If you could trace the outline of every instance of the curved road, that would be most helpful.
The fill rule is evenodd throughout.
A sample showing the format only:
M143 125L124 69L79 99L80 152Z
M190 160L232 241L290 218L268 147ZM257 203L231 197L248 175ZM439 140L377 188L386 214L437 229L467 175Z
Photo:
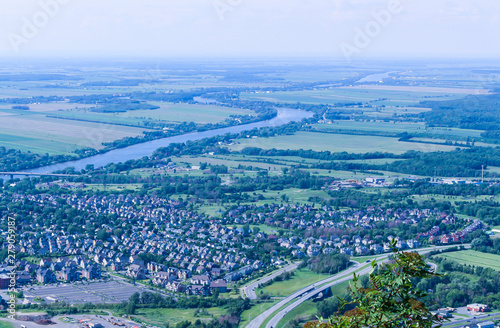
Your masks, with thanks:
M249 323L245 328L259 328L268 317L285 305L296 298L298 298L298 300L289 305L276 314L265 326L267 328L276 327L277 323L290 311L308 299L327 288L344 281L352 279L352 273L359 269L361 265L357 264L345 271L326 279L306 287L285 298L258 316ZM409 251L416 251L420 254L425 254L435 250L444 249L454 247L458 245L451 245L447 246L440 246L430 247L418 250L406 250ZM372 267L370 266L357 273L359 275L363 275L369 273ZM381 254L377 261L377 262L384 261L391 253ZM470 245L462 245L466 248L470 248ZM431 264L431 268L436 268L435 264ZM322 287L316 290L320 285Z
M257 298L255 291L255 289L259 287L259 285L263 284L288 271L292 271L296 269L300 264L300 262L297 263L294 263L287 266L279 270L274 272L270 275L262 278L246 286L243 286L240 290L240 291L242 298L247 297L252 300L258 299Z
M277 325L289 311L293 310L293 309L309 299L317 295L322 292L326 289L343 282L348 281L353 279L352 275L344 276L329 283L311 291L306 293L301 296L293 303L284 308L283 310L278 313L267 323L265 327L268 328L276 327ZM370 273L372 269L371 265L355 273L360 276ZM360 264L355 267L360 268Z
M353 272L359 269L359 264L355 264L354 266L345 271L316 283L308 286L297 291L285 298L262 313L251 321L246 327L249 328L259 328L267 318L286 304L296 298L300 297L314 289L319 286L332 281L347 277L351 279Z

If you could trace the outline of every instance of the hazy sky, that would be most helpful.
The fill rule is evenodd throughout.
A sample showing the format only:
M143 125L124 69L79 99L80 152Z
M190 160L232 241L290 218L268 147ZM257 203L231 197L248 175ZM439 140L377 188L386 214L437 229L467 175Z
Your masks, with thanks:
M344 58L348 55L353 58L425 56L438 57L494 57L500 55L500 1L495 0L122 0L0 0L0 56L84 56L219 57L223 56L266 57L278 56ZM384 14L375 19L374 12Z

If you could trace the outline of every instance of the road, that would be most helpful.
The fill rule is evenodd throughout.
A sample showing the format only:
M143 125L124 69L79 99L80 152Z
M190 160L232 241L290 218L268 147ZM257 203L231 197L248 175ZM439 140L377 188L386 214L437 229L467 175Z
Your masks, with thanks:
M492 321L500 319L500 312L492 312L494 313L489 313L485 315L481 314L475 319L466 319L455 321L447 322L442 325L443 327L452 326L463 323L463 324L472 323L472 322L477 323L487 321Z
M289 305L276 314L266 325L266 328L276 327L277 323L290 311L308 299L330 286L352 279L352 273L362 267L363 263L354 266L347 270L336 275L306 287L296 292L282 300L258 316L249 323L245 328L259 328L268 317L285 305L299 296L298 300ZM440 246L430 247L418 250L412 250L417 252L420 254L425 254L435 250L439 250L458 246L456 245L450 245L448 246ZM385 261L391 253L381 254L377 259L377 262ZM369 273L371 269L371 266L365 269L357 275L361 275ZM431 266L434 270L438 267L432 262ZM316 288L327 283L329 284L321 288L316 290ZM470 248L470 245L462 245L466 248Z
M295 292L289 296L283 299L279 302L268 309L252 320L246 327L249 328L259 328L267 318L273 314L273 313L292 300L301 296L305 293L307 293L318 286L334 281L339 279L346 278L352 279L352 273L359 269L360 264L356 264L345 271L326 279L308 286Z
M267 323L265 327L268 328L276 327L278 323L282 320L285 315L299 305L311 298L317 295L326 289L331 287L337 284L353 279L352 275L350 274L346 276L344 274L343 277L329 283L320 287L319 284L315 284L320 288L318 288L306 293L302 296L299 297L296 301L289 305L279 312ZM372 266L368 266L355 274L361 276L367 274L372 270ZM359 268L364 265L362 264L355 266Z
M297 262L289 265L279 270L274 272L270 275L262 278L246 286L243 286L240 290L240 292L243 299L246 295L246 297L252 300L258 299L256 295L255 290L258 286L267 282L284 273L284 272L296 270L300 263L301 262Z

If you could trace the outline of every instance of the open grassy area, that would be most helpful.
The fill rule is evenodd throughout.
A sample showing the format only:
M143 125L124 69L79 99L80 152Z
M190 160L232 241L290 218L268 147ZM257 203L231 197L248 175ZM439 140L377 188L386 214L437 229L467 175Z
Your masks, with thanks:
M293 135L288 135L266 138L238 139L236 144L229 147L232 150L241 150L246 147L258 147L264 149L299 149L319 151L344 152L355 153L382 152L386 152L400 154L410 150L417 150L426 152L433 151L451 151L457 147L438 145L431 145L398 141L398 138L383 137L334 134L325 133L305 132L301 131Z
M339 297L343 295L348 293L348 292L347 288L349 287L352 280L348 281L346 281L333 286L330 288L332 293L333 297Z
M145 121L177 123L184 122L194 122L199 124L214 123L221 122L233 115L255 115L255 112L246 109L222 107L223 106L190 104L180 104L157 102L151 102L150 104L161 107L154 110L134 110L118 113L102 113L89 111L88 109L69 109L62 111L52 112L51 115L55 115L67 118L90 120L115 124L120 124L143 125Z
M414 105L423 100L445 100L465 97L463 93L456 93L451 90L439 90L442 92L435 92L429 93L429 90L420 90L398 89L394 90L382 89L367 89L360 87L353 87L351 88L336 88L325 90L284 91L265 93L242 93L240 98L252 100L260 100L295 103L297 102L317 104L330 104L350 102L367 102L378 105L383 104L396 105L403 106Z
M291 279L274 283L270 285L263 288L258 288L256 291L258 297L261 292L266 293L272 296L287 296L309 285L329 277L329 275L315 273L307 269L302 269L298 270L295 270L293 275Z
M500 271L500 255L489 254L471 250L465 250L463 251L453 252L449 253L445 253L438 255L441 257L453 260L463 264L479 266L486 268L491 268Z
M339 120L330 124L324 123L313 125L313 128L327 132L358 131L363 131L367 133L378 133L382 132L395 133L401 133L406 132L412 134L425 134L429 136L453 136L461 138L480 138L482 131L478 130L438 127L426 127L423 122L408 122L390 121L386 122L379 120Z
M0 319L0 328L13 328L14 326L14 325L8 322L4 321Z
M40 113L25 111L15 114L6 113L4 110L0 110L0 146L38 153L62 154L74 151L74 150L88 147L98 149L103 148L102 142L110 142L119 139L141 135L144 129L122 126L87 122L64 120L46 117L44 114Z
M318 312L315 305L312 300L308 300L295 308L285 315L281 321L277 324L276 328L281 328L285 326L288 322L295 319L302 320L314 315Z
M209 308L205 310L208 312L208 315L204 314L200 314L196 317L195 314L196 309L141 309L137 310L137 315L132 316L146 323L162 326L166 323L173 325L186 320L193 322L199 319L203 322L207 322L213 319L216 319L225 313L225 310L220 308Z
M241 321L239 327L244 327L252 320L263 312L265 311L274 305L279 301L277 300L270 300L268 301L262 302L254 304L250 309L244 311L241 316Z

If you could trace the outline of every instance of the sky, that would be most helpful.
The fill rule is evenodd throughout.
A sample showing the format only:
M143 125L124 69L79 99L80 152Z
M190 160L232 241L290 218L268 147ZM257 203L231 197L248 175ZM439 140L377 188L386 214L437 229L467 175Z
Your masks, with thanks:
M204 57L263 58L275 57L296 58L316 57L338 59L439 57L446 58L494 58L500 56L500 45L498 34L500 30L500 1L496 0L0 0L0 57L149 57L196 58Z

